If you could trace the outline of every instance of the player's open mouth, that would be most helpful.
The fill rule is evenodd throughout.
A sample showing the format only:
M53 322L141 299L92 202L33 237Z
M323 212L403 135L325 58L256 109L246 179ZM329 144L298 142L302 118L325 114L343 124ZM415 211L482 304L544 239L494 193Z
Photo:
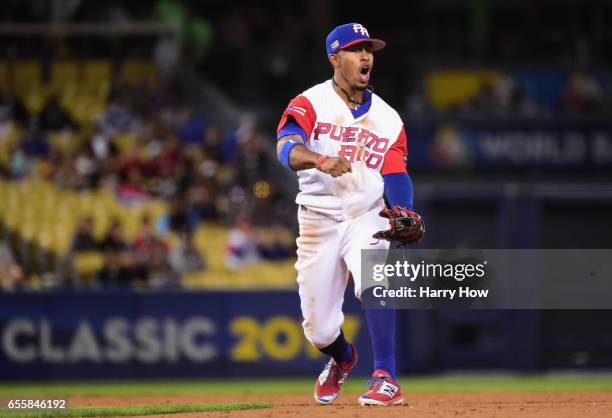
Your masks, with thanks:
M369 82L370 74L370 70L371 70L370 66L366 66L368 65L361 67L360 72L360 80L365 83Z

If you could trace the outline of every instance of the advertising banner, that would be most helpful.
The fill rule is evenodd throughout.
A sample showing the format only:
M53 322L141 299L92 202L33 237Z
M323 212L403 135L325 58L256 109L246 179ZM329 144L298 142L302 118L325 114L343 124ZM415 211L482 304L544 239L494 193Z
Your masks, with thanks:
M437 124L418 124L407 126L409 141L409 166L415 168L459 170L534 168L550 170L565 169L595 170L612 167L612 126L585 124L556 124L516 122L509 123L455 122L448 121Z
M245 376L252 375L278 376L317 375L325 362L325 357L304 339L297 292L268 291L264 292L211 292L137 293L119 292L31 294L0 294L0 380L19 380L67 378L132 378L165 377ZM345 303L345 321L343 329L348 338L359 343L363 373L369 372L369 341L358 301L348 294Z

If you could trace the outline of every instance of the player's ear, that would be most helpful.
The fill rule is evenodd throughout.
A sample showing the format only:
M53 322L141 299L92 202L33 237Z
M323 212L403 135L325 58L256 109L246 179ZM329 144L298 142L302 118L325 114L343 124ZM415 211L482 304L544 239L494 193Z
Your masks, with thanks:
M333 54L328 56L329 61L331 64L333 68L336 68L338 65L339 67L339 59L337 55L335 54Z

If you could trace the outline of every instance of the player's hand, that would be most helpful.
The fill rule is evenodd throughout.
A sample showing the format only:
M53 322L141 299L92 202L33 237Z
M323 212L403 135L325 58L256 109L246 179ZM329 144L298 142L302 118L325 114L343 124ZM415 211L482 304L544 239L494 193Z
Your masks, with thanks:
M317 168L321 171L325 173L329 174L333 177L337 177L341 176L346 173L352 172L352 168L350 162L346 158L342 157L327 157Z

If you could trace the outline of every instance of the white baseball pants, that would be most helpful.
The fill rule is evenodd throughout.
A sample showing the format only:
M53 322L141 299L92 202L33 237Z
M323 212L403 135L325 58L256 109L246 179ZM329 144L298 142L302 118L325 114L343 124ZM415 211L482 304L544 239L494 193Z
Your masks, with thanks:
M371 236L377 231L388 229L388 221L378 215L381 208L377 207L355 218L342 222L338 222L324 215L302 207L298 207L299 235L296 241L298 259L295 265L297 271L302 314L304 319L302 324L306 338L317 348L322 348L332 343L338 336L344 320L342 309L344 294L350 272L353 277L356 298L361 298L361 249L389 249L389 242L384 240L378 241Z

